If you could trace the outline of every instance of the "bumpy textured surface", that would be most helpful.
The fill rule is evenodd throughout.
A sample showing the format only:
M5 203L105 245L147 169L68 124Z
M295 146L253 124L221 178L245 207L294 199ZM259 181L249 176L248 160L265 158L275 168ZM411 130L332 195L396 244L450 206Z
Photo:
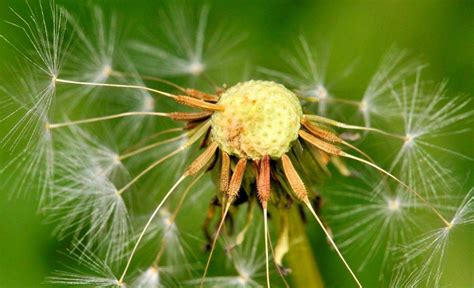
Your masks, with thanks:
M279 158L290 149L292 143L298 136L302 114L300 103L295 94L280 84L268 81L247 81L236 85L227 90L221 97L218 103L225 107L225 111L214 113L212 117L212 137L218 144L220 148L229 154L248 159L259 160L263 155L268 155L272 158Z

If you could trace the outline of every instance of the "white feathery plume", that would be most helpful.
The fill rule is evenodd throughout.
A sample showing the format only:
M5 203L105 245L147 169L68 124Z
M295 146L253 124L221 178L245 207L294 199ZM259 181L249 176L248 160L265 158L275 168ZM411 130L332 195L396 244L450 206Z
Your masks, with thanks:
M69 251L69 254L65 254L68 258L77 263L77 266L67 266L65 270L56 270L53 275L47 279L49 283L60 285L76 286L101 287L126 287L124 284L120 286L117 278L114 273L114 269L109 262L103 260L89 249L79 243L74 245L73 249Z
M416 190L435 196L443 191L449 191L451 179L450 180L451 170L443 162L449 157L453 156L463 158L471 161L474 159L456 151L437 144L435 140L443 136L448 136L463 133L471 130L465 126L466 121L473 122L474 111L465 111L470 100L462 97L447 97L446 92L446 82L429 89L420 80L421 71L417 75L415 84L410 88L402 85L400 90L392 90L392 94L403 117L404 129L402 133L404 140L390 167L390 171L397 171L400 178Z
M64 72L74 73L78 77L82 77L74 80L81 81L99 83L105 82L111 74L114 59L119 42L117 18L115 14L105 16L103 11L99 7L95 6L90 9L93 16L87 19L92 29L84 30L82 23L73 16L69 15L68 19L75 32L78 40L73 48L75 53L68 58L68 70Z
M163 209L153 223L145 237L144 242L153 243L160 243L160 246L165 245L163 261L168 265L172 265L172 266L184 263L188 263L187 259L189 254L189 250L181 230L177 223L172 218L172 214L168 209ZM161 268L162 263L159 263Z
M54 170L53 164L54 160L52 131L48 128L54 92L54 87L46 83L45 87L32 73L31 77L19 78L11 89L2 87L3 92L8 96L3 105L8 109L2 110L0 122L6 123L7 130L1 132L0 149L6 153L6 160L0 167L0 175L7 172L13 178L2 181L4 185L14 184L16 193L29 190L38 191L41 199L40 204L44 204L49 199L50 189L52 185Z
M2 108L1 122L14 121L2 136L1 145L2 150L6 149L12 154L19 149L7 162L0 167L0 174L9 169L16 172L9 175L16 175L14 181L18 180L16 191L24 191L30 189L39 191L41 196L40 204L45 203L49 196L53 173L53 148L51 131L48 127L52 116L52 109L56 94L55 80L63 64L64 53L67 49L68 43L66 36L66 16L64 11L56 6L53 0L46 10L40 1L38 10L34 10L27 2L29 17L23 17L11 8L12 13L17 17L16 23L8 22L25 36L29 45L24 47L4 35L0 35L2 39L15 49L22 57L22 61L17 67L26 67L23 77L12 80L14 89L2 88L9 98L6 102L7 107L13 107L4 116ZM19 74L16 66L12 75Z
M115 14L107 15L98 6L93 6L90 10L92 17L87 18L87 26L75 17L74 15L68 14L68 21L75 33L75 40L65 63L64 68L61 74L61 78L82 82L95 83L106 83L114 73L115 66L120 66L117 62L118 55L117 47L120 47L118 21ZM81 100L85 101L84 105L97 105L96 101L99 96L104 97L101 92L105 90L98 86L85 86L67 85L57 84L66 89L60 95L69 101L68 109L79 104Z
M462 226L468 225L471 226L474 222L474 189L470 188L463 200L457 208L450 222L450 226L438 228L419 237L407 245L400 248L402 254L402 258L398 268L399 275L392 280L392 287L440 287L444 268L444 263L449 247L449 242L453 235L452 234ZM406 267L415 267L412 269L406 269Z
M407 54L408 55L407 51L402 50L400 51L394 47L393 47L382 59L376 72L370 81L359 103L359 112L362 114L366 127L371 127L372 123L372 117L377 116L383 119L394 113L388 109L393 106L390 104L390 94L393 88L398 86L409 77L415 73L417 69L421 67L419 62L408 59Z
M92 246L99 247L104 250L107 258L120 258L124 244L127 240L130 231L128 210L125 202L117 187L121 187L129 178L127 171L118 159L116 153L100 143L84 131L74 126L70 134L63 133L59 138L63 147L57 151L56 164L56 175L52 203L49 208L48 216L51 221L57 222L56 232L61 238L71 234L82 241L87 239L87 247Z
M135 59L138 67L146 73L158 76L199 76L205 72L212 70L217 66L221 67L232 60L233 56L228 54L230 50L236 46L242 39L228 27L218 30L210 32L208 28L208 22L209 6L203 6L198 13L192 9L191 4L183 5L179 5L188 9L176 9L176 3L168 5L158 16L160 20L160 34L156 35L150 39L153 43L132 42L131 47L141 55Z
M161 272L161 267L180 267L185 270L186 266L182 263L189 263L189 258L194 255L186 240L188 234L183 231L178 220L181 213L192 208L196 198L202 197L203 193L212 189L208 180L204 184L201 180L203 173L195 177L189 184L173 197L169 201L166 207L163 207L151 224L149 229L144 238L144 243L152 243L155 247L157 242L160 252L156 253L151 253L154 257L154 266ZM137 221L144 221L150 218L148 214L146 217L138 217ZM135 242L134 238L131 242ZM190 236L195 237L195 235Z
M359 271L363 271L372 261L380 261L380 271L378 271L380 279L384 279L391 274L390 268L395 259L394 251L397 246L406 244L413 234L421 225L416 213L416 209L422 206L407 199L407 194L402 187L392 190L388 183L376 177L368 171L366 172L373 177L361 177L362 185L344 185L327 191L327 196L332 205L328 205L323 211L328 218L331 229L334 233L335 240L339 248L347 253L358 254L362 252L365 256L359 261ZM352 183L356 179L351 179Z
M185 240L186 236L177 222L177 218L182 210L186 210L185 206L192 205L193 201L189 201L188 195L191 194L199 196L203 191L209 190L209 185L196 185L204 174L200 174L190 182L185 189L176 195L178 199L176 205L171 210L172 203L168 202L168 208L161 209L155 218L151 223L147 232L144 236L143 240L148 246L139 249L146 259L152 258L152 264L150 264L135 277L132 284L140 283L146 286L136 286L139 287L148 287L154 283L159 285L154 287L165 285L174 286L178 285L175 281L177 277L185 272L191 276L194 269L190 264L190 257L194 256L193 251ZM149 214L145 217L136 217L138 222L149 220ZM137 235L131 238L129 242L133 244L137 241L136 237L141 237Z
M174 111L171 103L165 99L160 99L155 97L147 91L143 90L131 90L123 92L119 98L114 95L107 95L108 106L114 109L109 113L120 113L127 111L154 112L158 109L160 112L169 111ZM142 139L144 135L150 135L159 127L160 132L168 127L172 127L174 123L171 120L160 117L138 117L129 117L120 121L114 128L121 135L120 148L127 148ZM113 75L114 83L121 83L140 86L146 86L136 70L136 68L129 60L122 57L121 61L123 69L127 71L129 77L125 78L118 76L121 74Z
M38 9L34 10L31 5L27 2L29 17L23 17L13 9L10 10L16 15L18 19L17 23L7 22L23 32L31 47L22 47L6 38L3 34L0 37L13 47L24 59L28 63L42 75L49 78L51 87L55 85L55 80L63 64L64 57L69 45L70 38L66 37L67 17L65 10L56 6L54 1L50 1L50 5L45 10L41 1L38 4ZM23 51L32 51L27 53Z
M310 47L306 39L302 36L300 36L294 53L285 53L281 58L287 63L289 72L283 72L265 68L260 68L259 71L275 80L279 80L280 82L296 89L297 93L305 101L318 103L318 111L321 116L326 114L328 97L331 97L328 90L330 85L326 82L326 77L327 57L322 56Z
M157 267L153 266L149 267L145 270L141 271L135 279L131 283L128 287L147 288L170 287L178 287L183 285L174 275L178 273L182 268L188 265L181 263L181 265L175 266L161 266Z

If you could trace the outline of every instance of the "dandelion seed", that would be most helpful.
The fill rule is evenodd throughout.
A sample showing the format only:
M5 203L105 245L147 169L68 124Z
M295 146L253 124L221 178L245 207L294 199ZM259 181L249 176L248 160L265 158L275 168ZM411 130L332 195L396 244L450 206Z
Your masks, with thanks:
M331 189L327 191L329 199L334 202L326 211L330 225L335 234L335 239L342 251L351 254L359 254L362 250L364 256L359 262L359 271L363 271L371 262L380 261L379 279L383 280L391 275L391 263L396 263L395 248L399 246L408 244L415 231L419 231L421 224L416 212L422 205L408 201L408 195L401 189L393 190L379 179L370 177L360 179L364 184L363 188L353 185ZM348 201L349 199L351 204L341 204Z
M237 34L232 32L231 29L208 31L208 16L210 8L207 5L198 11L182 9L176 9L176 3L167 6L166 11L159 14L161 33L150 39L157 44L152 44L137 42L133 42L131 46L135 51L139 52L141 56L136 58L137 67L142 71L148 74L160 76L200 76L232 61L232 57L229 53L243 38ZM147 55L146 61L143 61L143 55Z
M398 113L390 110L392 106L388 101L390 93L394 87L399 87L407 77L414 75L421 66L417 61L409 60L407 58L407 51L398 51L394 46L383 58L381 61L377 71L370 81L363 95L359 105L359 110L363 117L366 127L372 127L372 117L374 116L385 117L394 113Z
M39 9L34 10L32 6L27 3L30 18L25 18L11 8L13 13L17 16L19 23L8 22L12 25L22 31L28 40L33 52L30 54L23 52L31 50L24 47L19 47L2 35L0 36L16 50L24 59L32 65L34 69L38 69L44 76L47 75L49 79L53 79L57 77L62 66L64 58L68 45L68 41L66 37L66 27L67 19L65 10L57 7L52 0L46 10L40 2ZM49 24L53 27L50 29L46 28ZM49 85L54 86L54 82L52 80Z
M91 28L85 30L82 22L73 15L67 14L68 22L75 34L75 38L74 45L69 53L61 75L66 78L84 82L105 83L112 76L116 66L120 67L118 64L116 49L119 45L119 30L117 22L117 17L114 15L106 16L104 12L98 7L94 6L89 11L92 16L87 20ZM62 93L62 97L70 99L72 107L79 105L82 99L87 104L92 104L95 97L97 97L100 91L92 87L71 87Z
M50 197L50 189L52 185L54 171L53 164L54 160L53 145L53 137L49 127L50 110L53 103L53 98L54 90L47 84L45 89L35 81L36 77L33 76L30 78L19 79L18 85L13 84L15 88L5 88L5 92L10 96L7 104L7 108L11 108L0 122L6 123L10 129L3 134L0 143L1 147L9 151L9 154L15 154L4 166L0 167L0 172L10 171L12 176L18 174L24 176L19 178L15 177L9 180L5 179L5 184L9 183L14 185L19 188L19 192L29 189L39 192L41 203L47 202ZM8 123L15 119L14 123Z
M325 84L326 81L325 72L328 60L321 56L311 49L306 39L300 35L296 51L288 56L289 53L285 53L282 58L288 65L293 73L286 73L268 69L266 68L261 68L260 71L266 75L279 80L283 83L295 88L302 99L310 102L318 102L318 112L322 115L326 115L327 103L329 96L328 85Z
M474 201L473 195L474 191L472 187L465 196L463 200L455 211L449 226L436 229L421 236L416 239L411 243L400 248L402 255L402 261L398 268L399 277L394 278L393 285L414 286L425 286L440 287L443 273L443 264L445 260L450 240L454 231L464 225L471 225L474 221L473 205ZM411 270L403 269L403 264L412 267L416 264L416 270Z
M14 89L7 89L12 104L16 106L13 111L9 111L7 116L2 115L2 122L15 117L20 117L2 137L1 144L3 148L7 147L11 152L20 147L26 147L2 167L0 172L10 169L23 175L17 185L20 191L29 188L40 192L41 202L43 203L49 200L53 174L53 148L51 132L48 128L52 114L56 92L54 80L58 74L63 64L64 52L67 48L68 42L65 37L66 21L65 11L56 7L53 2L46 10L40 2L39 9L35 10L28 3L29 18L25 18L12 9L12 11L18 19L18 24L9 22L14 27L23 32L29 43L29 48L23 47L7 39L4 35L0 36L4 40L16 50L22 57L24 62L31 65L24 73L25 78L19 78ZM20 146L20 139L27 139L26 144ZM51 30L47 29L47 25L51 25ZM32 50L32 53L23 52Z
M117 185L126 181L130 177L121 163L116 161L116 154L98 142L85 132L75 128L72 135L64 136L60 139L67 145L65 149L57 152L56 167L60 176L55 182L52 203L48 210L51 221L59 223L56 233L62 238L70 234L88 246L95 245L101 247L106 251L107 258L119 258L127 238L129 230L129 221L128 210L124 200L118 193Z
M456 128L461 122L472 121L473 111L462 111L470 101L457 96L447 100L444 82L430 91L423 91L427 88L420 81L421 72L418 72L416 82L412 88L404 87L399 91L392 92L403 114L404 130L405 139L391 165L390 170L398 171L401 178L414 188L421 188L429 195L435 196L440 191L448 190L452 181L449 168L434 156L431 151L436 152L440 151L448 155L464 158L473 161L470 157L433 143L435 139L443 135L450 135L467 132L465 130ZM436 187L437 182L441 184L441 188ZM428 181L435 177L438 181Z
M118 281L114 274L114 268L109 265L109 262L103 260L97 255L92 252L92 251L85 248L79 243L74 245L74 248L66 256L72 260L77 261L80 266L80 268L67 267L65 271L55 271L54 276L49 277L48 279L51 283L59 285L75 285L101 287L126 287L123 285L118 285ZM79 253L76 251L82 251Z

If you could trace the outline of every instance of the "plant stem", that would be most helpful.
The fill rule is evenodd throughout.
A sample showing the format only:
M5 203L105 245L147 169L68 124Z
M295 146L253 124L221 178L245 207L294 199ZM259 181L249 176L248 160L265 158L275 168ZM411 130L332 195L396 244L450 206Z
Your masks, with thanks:
M307 287L320 288L324 287L322 276L321 276L318 265L310 245L305 226L297 208L297 205L292 205L289 211L289 234L290 248L285 258L288 266L292 270L291 277L295 287Z

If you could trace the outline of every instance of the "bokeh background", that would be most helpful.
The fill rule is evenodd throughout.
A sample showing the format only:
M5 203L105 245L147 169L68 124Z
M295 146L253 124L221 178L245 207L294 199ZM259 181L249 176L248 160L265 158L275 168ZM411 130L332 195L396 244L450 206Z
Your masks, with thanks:
M271 1L257 0L227 1L210 1L213 22L222 19L247 33L244 43L249 61L258 65L276 67L281 60L278 47L291 48L298 35L304 34L311 44L327 47L329 52L328 79L335 79L348 65L353 65L353 73L338 84L337 93L346 98L357 97L362 93L383 54L393 45L407 49L415 56L430 64L423 77L437 81L448 79L448 89L453 95L460 94L474 95L474 2L469 0L463 1L449 0L403 1L355 1L277 0ZM0 287L40 287L46 276L58 267L59 250L63 250L64 244L57 241L51 236L52 226L45 223L41 215L37 214L36 200L30 197L11 199L11 191L0 191ZM152 25L161 1L148 1L138 0L130 1L116 0L112 1L92 1L107 10L116 11L122 19L126 19L132 30L140 26ZM461 248L453 250L447 275L454 287L466 287L474 282L472 271L474 255L465 249L472 246L473 237L466 237L455 243ZM338 261L326 248L322 248L317 256L323 275L328 283L345 273ZM23 1L13 0L0 0L0 20L15 20L8 8L12 8L21 13L27 13ZM446 144L460 152L472 156L472 139L464 137L448 139ZM93 2L79 1L61 1L56 3L66 6L70 11L80 11ZM4 42L0 42L0 62L8 62L15 53ZM471 169L469 163L455 168L466 175ZM325 242L316 234L313 243L315 249ZM7 23L0 23L0 34L12 28ZM0 79L9 79L5 71L0 71ZM337 282L343 285L352 285L350 279L346 282Z

